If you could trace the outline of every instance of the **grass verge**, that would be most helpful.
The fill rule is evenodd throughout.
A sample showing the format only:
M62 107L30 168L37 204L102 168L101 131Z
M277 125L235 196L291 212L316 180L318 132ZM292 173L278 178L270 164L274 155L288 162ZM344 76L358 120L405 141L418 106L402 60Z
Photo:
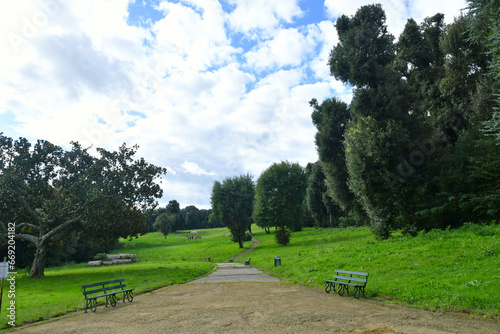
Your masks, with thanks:
M245 247L242 251L227 237L223 237L224 232L228 233L228 229L213 229L209 230L200 230L196 235L202 238L187 240L188 232L179 232L168 235L166 239L159 233L151 233L131 241L125 240L120 241L122 248L115 251L115 253L132 253L137 254L139 261L133 264L95 267L89 267L85 264L74 264L56 268L46 268L45 273L46 277L42 279L30 279L26 271L18 271L15 284L15 298L8 299L9 285L5 283L0 321L0 329L10 328L7 308L12 299L15 303L15 326L46 319L71 312L84 309L85 303L80 285L120 278L124 278L128 287L134 288L135 295L173 284L181 284L202 276L212 271L215 266L214 262L222 262L252 246L251 242L245 243ZM205 257L211 257L211 262L204 262ZM100 298L98 305L103 305L104 298Z
M468 313L475 315L500 318L500 225L482 226L469 224L457 230L434 230L428 233L421 233L415 238L398 235L385 241L375 241L369 228L324 229L307 229L292 234L291 244L285 247L275 244L274 235L269 235L257 227L253 227L254 237L260 241L260 245L248 255L234 260L242 263L250 256L252 265L283 280L323 290L324 280L332 276L334 269L345 269L370 273L365 297L391 303L426 309ZM131 241L121 240L122 247L117 253L136 253L140 261L134 264L103 267L88 267L84 264L66 266L59 268L47 268L45 279L29 279L26 273L19 273L16 279L16 325L45 319L84 308L84 301L80 286L87 283L118 278L125 278L127 285L135 288L135 295L169 285L183 283L207 274L214 268L214 262L223 262L251 247L252 243L247 241L242 249L222 235L227 229L198 230L199 239L187 239L187 232L172 233L165 240L160 233L152 233ZM6 288L4 292L0 328L7 328L6 309L9 301ZM281 256L281 266L274 267L274 256ZM210 257L212 262L204 262L205 257Z
M434 230L427 233L421 233L416 237L397 236L383 241L375 241L368 228L355 228L315 230L311 229L292 234L291 244L285 247L276 246L272 235L259 235L260 246L252 252L252 263L264 270L284 280L320 289L324 288L324 280L332 277L334 269L368 272L369 276L365 297L392 303L425 309L467 313L487 317L500 317L500 249L500 225L483 226L468 224L459 230ZM281 266L274 268L274 256L281 256Z

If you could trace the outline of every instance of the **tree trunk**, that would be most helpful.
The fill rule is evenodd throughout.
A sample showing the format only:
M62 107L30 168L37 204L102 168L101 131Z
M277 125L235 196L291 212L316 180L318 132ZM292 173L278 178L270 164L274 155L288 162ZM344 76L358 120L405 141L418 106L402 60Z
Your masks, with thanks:
M35 255L29 276L30 277L42 278L45 277L44 274L44 270L46 262L46 245L44 244L42 245L37 245L37 249L36 250Z
M243 248L243 244L241 239L240 237L238 241L239 243L239 248Z

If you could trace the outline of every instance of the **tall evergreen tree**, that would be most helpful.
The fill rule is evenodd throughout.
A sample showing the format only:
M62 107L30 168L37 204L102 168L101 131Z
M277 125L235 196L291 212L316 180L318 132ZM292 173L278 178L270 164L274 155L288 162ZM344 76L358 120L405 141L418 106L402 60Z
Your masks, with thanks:
M222 183L218 181L214 182L211 199L214 217L223 223L230 230L233 241L238 243L240 248L243 248L243 244L246 232L249 231L255 195L255 186L251 176L249 174L225 179Z
M291 163L287 161L273 164L261 174L257 182L256 191L256 202L253 216L258 225L268 224L278 229L277 234L277 240L283 245L289 244L289 235L286 229L293 229L299 220L300 221L304 213L304 200L306 193L307 182L306 175L303 168L296 163Z

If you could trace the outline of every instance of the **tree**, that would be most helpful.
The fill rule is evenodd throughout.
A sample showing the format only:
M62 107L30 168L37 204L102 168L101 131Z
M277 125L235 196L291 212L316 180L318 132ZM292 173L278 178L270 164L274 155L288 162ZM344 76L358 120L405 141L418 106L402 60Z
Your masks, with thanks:
M81 231L84 237L96 240L102 245L113 244L119 237L133 237L148 231L144 215L153 210L157 203L155 199L161 197L162 191L156 180L167 170L147 163L144 159L133 159L138 147L127 148L124 144L115 152L97 148L98 157L94 157L77 143L73 142L71 151L67 151L47 141L40 140L33 146L24 138L14 141L0 133L0 209L0 221L3 231L2 238L13 236L17 239L26 241L35 246L36 250L29 277L44 277L47 245L59 241L71 231ZM10 233L15 225L14 234Z
M331 197L343 208L353 206L344 204L353 198L352 203L361 203L376 237L387 238L396 228L411 234L423 229L461 226L465 221L483 222L498 219L499 190L494 175L498 175L499 161L493 138L498 135L498 85L498 16L498 1L469 0L470 14L458 18L450 25L444 25L444 16L439 14L426 18L419 26L413 19L409 19L398 42L394 44L385 27L385 15L379 5L363 6L351 17L342 16L335 24L340 41L332 50L329 61L331 74L344 82L353 84L354 96L349 106L334 100L325 100L321 106L314 99L310 103L314 109L312 117L317 130L316 143Z
M333 227L333 219L337 220L340 216L340 209L332 200L327 191L326 180L320 162L317 162L312 165L310 175L308 178L308 184L306 193L307 205L315 221L315 225L318 227ZM338 226L338 223L334 224Z
M359 87L368 86L373 88L384 82L385 70L385 66L391 63L395 55L395 52L393 43L394 37L387 33L387 28L385 24L386 16L380 4L364 6L357 10L356 15L350 18L343 15L336 20L335 26L339 37L339 44L333 48L330 54L329 64L331 73L335 78L344 82L348 82Z
M171 231L174 232L178 230L182 225L182 221L180 205L177 200L170 200L166 207L166 212L175 216L175 222L173 226Z
M344 102L334 99L326 99L320 106L315 98L308 103L313 107L312 120L318 131L315 136L315 141L321 165L321 170L325 177L325 184L328 198L325 197L323 201L331 211L336 209L329 203L330 199L342 209L345 214L354 218L358 225L368 224L366 215L359 200L348 186L348 182L349 176L346 163L345 142L345 132L351 117L349 106Z
M287 161L283 161L280 163L274 163L261 174L257 182L256 191L256 203L253 215L255 220L259 226L267 225L276 227L281 235L279 238L284 246L287 244L287 228L292 229L297 221L301 219L304 213L304 207L303 203L306 194L307 180L304 169L296 163L291 163Z
M250 227L255 194L255 186L250 174L230 178L226 178L223 182L215 181L213 187L211 198L212 208L214 217L221 222L230 230L233 241L239 243L239 248L243 248L243 243L246 233Z
M166 236L171 232L173 227L175 223L176 217L175 215L166 213L162 213L157 217L153 226L157 229L156 230L162 233L166 240Z

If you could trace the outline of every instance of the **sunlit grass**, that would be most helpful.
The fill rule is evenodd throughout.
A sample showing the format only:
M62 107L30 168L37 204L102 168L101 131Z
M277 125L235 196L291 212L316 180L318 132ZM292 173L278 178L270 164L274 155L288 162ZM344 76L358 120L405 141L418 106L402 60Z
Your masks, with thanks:
M285 247L275 246L272 235L258 237L262 246L252 252L252 263L266 271L288 281L322 289L324 285L324 280L332 276L334 269L339 269L368 272L369 278L366 290L367 298L383 300L388 302L435 310L455 311L496 317L500 317L500 236L500 225L483 226L469 225L458 230L446 231L434 230L427 234L423 233L414 238L399 236L383 241L375 241L367 228L308 230L292 234L291 244ZM274 256L281 256L281 266L274 268Z
M72 265L56 268L46 268L45 273L46 277L42 279L28 279L26 271L20 271L16 278L15 304L16 308L16 326L26 323L50 318L59 315L78 310L83 310L85 305L81 285L124 277L126 285L135 289L135 295L173 284L184 283L207 274L213 270L216 262L223 262L252 246L250 242L244 244L245 249L239 249L237 244L231 242L230 238L223 236L224 232L228 233L228 229L213 229L209 230L200 230L194 235L201 236L201 239L187 240L188 231L169 234L166 239L159 233L151 233L131 241L125 240L119 241L122 247L113 253L130 253L137 254L139 261L133 264L95 267L89 267L85 264ZM8 297L8 289L4 289L0 328L11 327L6 323L10 320L5 316L7 306L10 301ZM211 258L211 262L204 261L207 257Z
M399 235L384 241L375 241L368 228L327 229L320 230L312 229L292 233L291 244L284 247L276 244L273 235L253 226L254 237L261 242L259 246L246 256L236 259L235 262L243 262L250 256L252 265L285 281L323 289L324 280L332 276L334 268L368 272L369 276L366 292L367 298L428 309L463 312L500 318L500 225L485 226L467 225L461 229L423 233L414 238ZM246 242L242 250L226 236L222 235L228 230L218 228L196 232L201 239L188 240L186 231L172 234L165 239L160 233L151 233L131 241L121 240L122 247L114 253L135 253L140 261L133 264L101 267L88 267L84 264L46 269L46 279L28 279L25 272L18 275L16 283L16 324L44 319L85 308L80 285L118 278L125 278L127 285L134 288L137 294L173 284L184 283L211 272L216 262L224 262L252 246L252 242ZM5 327L8 319L4 316L9 300L5 289L0 326ZM281 266L274 267L274 256L281 256ZM212 262L205 262L204 258L210 258Z

